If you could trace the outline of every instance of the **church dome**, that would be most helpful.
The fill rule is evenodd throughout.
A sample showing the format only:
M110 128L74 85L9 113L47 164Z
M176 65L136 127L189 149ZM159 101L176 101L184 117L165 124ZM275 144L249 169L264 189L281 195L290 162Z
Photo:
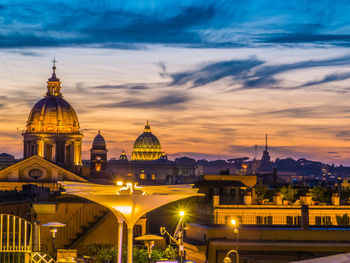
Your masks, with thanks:
M102 148L105 149L106 147L106 143L104 138L100 133L100 131L98 131L98 133L95 137L92 144L92 148L94 149L98 148Z
M48 79L47 92L44 98L37 102L32 109L29 115L26 132L31 133L75 133L79 134L79 124L77 116L72 106L65 100L64 100L60 91L60 82L55 73L56 68L57 67L53 66L53 72L52 77Z
M147 120L147 123L144 129L144 132L136 139L131 156L131 160L140 160L138 161L147 160L156 160L160 158L162 156L163 152L162 152L160 143L158 139L155 135L153 135L151 131L150 126Z

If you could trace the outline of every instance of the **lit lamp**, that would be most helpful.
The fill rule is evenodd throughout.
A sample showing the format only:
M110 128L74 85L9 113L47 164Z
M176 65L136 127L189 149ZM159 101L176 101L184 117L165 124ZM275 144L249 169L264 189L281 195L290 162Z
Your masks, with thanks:
M144 245L146 246L148 255L148 263L152 263L151 262L152 249L156 240L163 240L163 237L162 237L155 235L142 235L144 236L136 237L135 240L140 241L144 241Z
M55 251L55 241L56 233L58 230L58 228L65 227L66 225L62 223L56 222L50 222L42 225L50 228L50 231L52 235L52 254L54 259L56 258Z
M234 232L236 235L236 249L238 252L238 236L239 230L237 221L235 219L231 219L231 226L233 227L234 231Z
M235 253L236 255L236 263L239 263L239 255L237 251L235 250L230 250L227 254L223 261L225 263L232 263L232 261L230 257L228 256L232 253Z
M179 235L180 239L179 246L180 262L181 263L185 262L184 261L184 246L183 242L184 236L184 219L185 213L184 211L180 211L179 214L181 218L180 219L181 224L180 225L180 230Z

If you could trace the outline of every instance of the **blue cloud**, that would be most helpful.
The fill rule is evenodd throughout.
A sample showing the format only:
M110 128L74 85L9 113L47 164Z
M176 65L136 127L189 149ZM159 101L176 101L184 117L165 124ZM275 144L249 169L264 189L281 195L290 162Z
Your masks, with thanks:
M327 43L339 45L348 45L350 38L348 27L350 20L347 1L333 1L329 0L309 1L300 0L288 1L254 0L250 1L242 0L231 1L225 0L212 0L202 1L190 0L134 1L130 0L118 1L107 0L103 1L97 0L86 1L50 0L45 1L3 0L0 9L0 47L52 46L65 45L98 44L116 48L134 48L133 43L145 43L186 44L199 47L206 46L233 46L248 45L256 43Z

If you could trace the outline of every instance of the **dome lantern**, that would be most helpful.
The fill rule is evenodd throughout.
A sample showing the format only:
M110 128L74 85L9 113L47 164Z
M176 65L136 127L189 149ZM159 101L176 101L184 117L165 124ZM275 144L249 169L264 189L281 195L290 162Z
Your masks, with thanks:
M52 61L53 63L52 69L53 71L51 78L48 79L47 86L47 91L46 96L55 96L62 97L62 93L60 91L61 87L60 86L61 82L60 81L56 76L56 71L55 73L56 67L55 65L57 61L55 59Z

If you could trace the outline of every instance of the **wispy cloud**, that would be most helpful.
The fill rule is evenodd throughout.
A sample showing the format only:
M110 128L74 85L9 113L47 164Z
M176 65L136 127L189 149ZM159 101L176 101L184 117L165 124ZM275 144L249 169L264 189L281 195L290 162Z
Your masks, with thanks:
M150 100L144 99L135 99L125 100L118 102L112 103L100 104L99 107L108 108L169 108L174 109L175 105L178 110L182 109L184 108L180 107L182 105L190 99L189 95L183 94L170 93L170 94Z
M255 58L244 60L234 60L218 62L214 62L204 66L196 70L189 71L170 74L170 76L172 79L170 86L177 85L182 85L190 83L192 88L209 84L224 78L229 77L232 79L246 72L255 67L264 63L264 62L259 60Z
M196 0L178 1L164 0L141 4L130 0L122 1L98 1L74 2L66 0L59 1L55 0L37 1L4 0L0 9L1 22L0 40L0 47L57 46L70 45L98 44L106 47L122 49L135 49L139 43L185 44L194 47L231 47L256 44L272 44L325 43L337 45L348 45L350 41L348 30L349 18L347 12L347 3L339 1L334 2L324 1L311 1L295 0L292 5L288 2L272 2L268 0L251 0L248 6L244 0L230 1L220 0L194 1Z

